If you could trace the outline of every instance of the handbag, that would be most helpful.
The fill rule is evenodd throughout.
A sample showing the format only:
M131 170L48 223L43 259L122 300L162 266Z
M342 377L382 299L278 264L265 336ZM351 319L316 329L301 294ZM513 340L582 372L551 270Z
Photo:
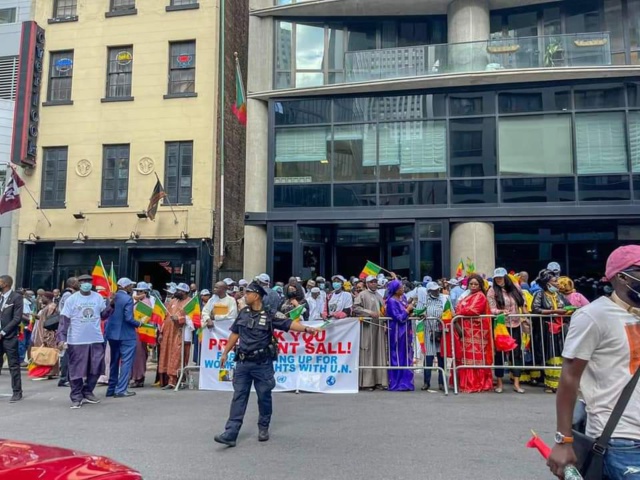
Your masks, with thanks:
M59 314L55 314L48 317L47 318L44 323L43 326L44 329L50 331L56 331L58 328L60 320L60 316Z
M58 359L59 353L57 349L41 346L43 347L33 347L31 351L31 358L34 364L38 366L53 366L58 363Z
M585 480L602 480L604 471L604 458L607 452L609 441L638 383L640 376L640 368L639 366L634 375L623 390L600 437L595 439L577 430L572 430L574 441L573 445L574 451L578 459L577 466Z

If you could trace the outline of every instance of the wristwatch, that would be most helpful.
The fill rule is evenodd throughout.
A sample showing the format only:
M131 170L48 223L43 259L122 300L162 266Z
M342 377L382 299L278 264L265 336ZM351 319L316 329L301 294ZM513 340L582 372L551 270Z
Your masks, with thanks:
M571 436L566 436L564 435L560 432L556 432L555 435L554 440L556 444L571 444L574 442L574 438Z

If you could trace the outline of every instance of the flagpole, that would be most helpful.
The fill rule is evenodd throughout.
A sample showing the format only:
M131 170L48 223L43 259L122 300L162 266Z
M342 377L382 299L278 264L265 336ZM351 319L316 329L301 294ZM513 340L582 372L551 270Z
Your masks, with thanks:
M27 184L23 184L23 187L27 192L33 201L37 209L43 216L47 222L50 228L52 225L50 221L44 212L40 207L38 203L33 195L26 185ZM10 165L11 168L13 172L17 175L18 175L13 166L14 165Z
M175 221L173 222L177 225L179 222L179 221L171 203L169 199L168 193L167 195L165 190L165 194L166 194L164 198L167 202L168 206L169 205L172 212L174 216ZM158 176L157 172L154 172L158 182L162 185Z

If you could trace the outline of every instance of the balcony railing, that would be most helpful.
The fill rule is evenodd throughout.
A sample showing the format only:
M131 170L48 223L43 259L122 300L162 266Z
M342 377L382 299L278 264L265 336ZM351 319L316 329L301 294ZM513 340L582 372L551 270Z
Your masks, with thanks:
M581 33L575 34L493 39L482 41L452 44L444 44L347 52L345 58L346 82L350 83L386 79L457 73L489 71L512 69L603 66L611 65L611 51L609 33Z

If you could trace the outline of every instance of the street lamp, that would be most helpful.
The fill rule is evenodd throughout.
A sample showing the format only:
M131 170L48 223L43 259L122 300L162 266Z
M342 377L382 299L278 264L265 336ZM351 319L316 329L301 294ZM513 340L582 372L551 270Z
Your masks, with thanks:
M178 245L186 245L187 243L187 241L185 241L189 238L188 234L183 231L181 231L179 241L178 239L175 243Z
M73 244L82 245L86 243L84 242L90 238L81 232L79 232L76 240L73 241Z
M31 246L36 244L36 242L40 240L40 237L34 234L35 233L30 233L28 237L28 240L24 242L25 247L27 245Z
M141 236L137 233L132 231L128 240L125 241L125 244L137 244L137 239Z

